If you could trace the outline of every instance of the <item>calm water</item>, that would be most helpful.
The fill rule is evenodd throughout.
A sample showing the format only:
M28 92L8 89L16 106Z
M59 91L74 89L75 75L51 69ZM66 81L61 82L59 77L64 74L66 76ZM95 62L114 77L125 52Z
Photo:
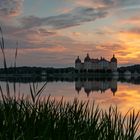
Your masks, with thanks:
M140 103L140 86L137 82L133 80L125 82L121 82L114 79L115 80L79 80L71 82L63 81L58 81L48 82L46 87L43 93L42 92L42 97L47 97L45 96L51 95L52 99L54 97L59 100L63 97L65 100L72 101L75 97L81 100L87 101L88 99L90 102L94 101L98 104L104 109L108 108L111 105L115 106L117 105L120 111L123 113L127 112L129 108L134 108L139 111ZM26 83L20 82L21 83L16 83L16 93L18 96L18 94L26 96L30 96L30 93L29 84L26 80ZM13 97L14 93L13 86L13 82L10 82L10 88L11 94ZM5 89L6 87L6 82L0 82L1 85L6 95ZM38 84L40 88L42 86L44 82L40 82ZM133 84L136 83L138 84Z

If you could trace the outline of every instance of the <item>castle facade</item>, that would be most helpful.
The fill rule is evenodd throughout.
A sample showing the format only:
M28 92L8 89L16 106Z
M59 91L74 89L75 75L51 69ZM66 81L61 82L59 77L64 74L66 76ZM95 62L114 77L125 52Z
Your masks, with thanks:
M116 59L114 54L113 57L109 60L111 61L106 60L106 59L101 57L100 59L96 59L90 58L89 54L88 53L84 60L84 62L81 61L78 55L77 59L75 61L75 69L79 71L83 70L88 72L89 71L102 71L102 70L106 71L110 70L108 71L116 72L117 70L117 59Z

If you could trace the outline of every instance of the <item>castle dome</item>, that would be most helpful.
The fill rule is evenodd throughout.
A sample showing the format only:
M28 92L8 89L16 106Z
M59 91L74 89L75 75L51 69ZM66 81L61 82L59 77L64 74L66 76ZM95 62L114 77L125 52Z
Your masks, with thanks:
M89 62L91 60L89 56L89 55L88 53L84 60L85 62Z
M115 55L113 55L112 59L111 57L111 62L116 62L117 64L117 58L116 60Z
M75 61L75 63L81 63L81 61L79 57L79 55Z

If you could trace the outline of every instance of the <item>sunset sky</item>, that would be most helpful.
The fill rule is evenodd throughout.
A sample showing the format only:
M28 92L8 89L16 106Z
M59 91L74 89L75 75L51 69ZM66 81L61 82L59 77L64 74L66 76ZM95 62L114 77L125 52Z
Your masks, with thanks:
M7 60L9 65L12 65L14 60L14 54L16 46L16 42L19 41L19 46L17 62L18 66L41 66L46 67L50 66L59 67L63 67L74 66L74 61L78 54L83 61L86 54L89 53L91 57L97 58L102 56L107 58L109 60L114 53L118 59L119 66L135 64L140 63L140 0L0 0L0 25L2 26L3 32L5 39L6 54ZM2 66L2 56L0 53L0 66Z

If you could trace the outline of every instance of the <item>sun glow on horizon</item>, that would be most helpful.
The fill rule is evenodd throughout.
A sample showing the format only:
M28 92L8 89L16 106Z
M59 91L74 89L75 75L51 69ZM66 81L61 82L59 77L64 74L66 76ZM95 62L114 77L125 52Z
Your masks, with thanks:
M69 1L52 1L46 0L39 3L35 0L35 1L20 0L15 2L12 0L10 2L6 0L7 6L0 2L0 21L3 25L3 30L6 42L6 46L9 48L15 48L15 42L18 40L20 44L22 51L24 50L23 54L28 53L29 62L31 60L33 65L42 65L49 66L47 58L51 55L56 56L56 62L51 65L59 65L60 63L65 65L68 60L70 65L73 65L73 62L76 56L81 55L79 56L83 57L89 52L96 57L102 56L108 58L114 53L118 59L119 65L123 65L136 63L140 63L139 56L140 58L140 51L139 47L140 41L140 25L139 10L140 2L136 0L132 1L114 0L110 1L102 0L87 0L87 3L83 0ZM40 58L40 62L36 63L32 57L39 54ZM19 62L25 66L28 60L25 57L25 61ZM46 58L46 62L41 62L42 57ZM58 61L63 58L66 62ZM36 8L39 11L34 12ZM56 10L52 10L52 8ZM24 60L24 56L22 59Z

